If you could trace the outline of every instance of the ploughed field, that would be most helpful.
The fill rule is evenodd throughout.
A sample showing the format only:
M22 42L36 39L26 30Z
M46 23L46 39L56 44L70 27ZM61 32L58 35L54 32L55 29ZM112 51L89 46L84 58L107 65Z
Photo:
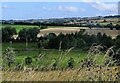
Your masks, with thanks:
M36 36L38 37L46 35L50 33L55 33L57 35L61 34L59 33L68 34L78 32L82 29L86 30L85 31L85 33L97 35L96 34L100 32L103 34L105 33L105 34L112 37L113 38L115 38L119 33L120 35L120 30L111 30L108 28L109 29L105 28L94 28L90 29L87 27L72 27L58 26L48 26L47 29L43 29L39 31L41 32ZM34 27L39 28L41 28L39 26L31 25L13 25L3 24L2 26L3 28L7 26L10 26L16 28L18 34L20 30L24 28L36 28Z
M36 36L38 37L42 36L47 35L50 33L56 33L54 34L59 35L61 33L65 34L69 34L73 33L73 34L80 31L81 30L85 30L85 34L86 33L90 35L92 34L97 35L100 31L101 34L105 34L104 33L108 36L111 36L112 38L116 38L117 35L120 34L120 31L118 30L111 30L108 28L94 28L90 29L87 27L61 27L57 28L58 27L54 28L49 28L40 30L40 33Z

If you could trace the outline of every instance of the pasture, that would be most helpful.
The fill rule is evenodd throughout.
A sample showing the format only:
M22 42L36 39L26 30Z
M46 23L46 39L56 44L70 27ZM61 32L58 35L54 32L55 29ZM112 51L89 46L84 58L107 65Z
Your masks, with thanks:
M81 60L84 60L87 56L88 52L87 51L83 51L79 49L72 49L74 50L67 49L64 51L60 50L62 51L60 51L56 49L42 49L42 50L36 46L38 45L34 43L29 43L27 48L26 49L25 43L14 43L11 45L8 43L3 43L2 48L3 52L7 47L11 47L14 48L15 52L16 62L16 64L13 64L13 68L17 63L23 64L21 63L23 62L25 57L28 56L32 57L33 59L33 64L31 66L35 67L38 66L40 67L45 66L46 68L50 68L49 67L52 63L54 59L56 59L58 67L58 69L64 69L66 68L68 64L67 63L71 56L74 60L74 68L79 68L81 63ZM96 62L99 64L103 64L101 63L104 59L103 60L104 56L102 54L101 56L97 56ZM40 54L44 56L38 61L35 60ZM8 68L7 66L6 68Z
M12 25L8 24L3 24L2 26L3 28L9 26L10 26L16 29L17 33L22 29L25 28L39 28L39 26L31 25L18 25L10 24Z
M8 43L3 43L3 52L9 45L9 47L13 47L15 51L16 59L15 64L12 65L11 68L8 68L6 65L6 70L1 72L2 76L2 80L9 81L9 80L14 81L115 81L119 80L118 76L119 70L119 66L115 66L111 67L105 66L101 67L102 63L104 60L104 55L97 55L97 57L93 57L95 60L96 58L96 64L97 62L98 66L88 67L81 67L81 60L83 60L89 56L87 56L88 52L87 51L83 51L79 49L74 49L70 51L69 50L71 49L67 49L64 51L60 51L56 49L42 49L37 48L37 44L35 43L28 43L28 45L26 48L25 43L13 43L12 45ZM31 65L27 66L30 67L34 68L38 67L37 68L41 70L38 70L37 71L35 70L29 71L19 70L15 71L14 68L17 62L18 63L22 64L23 61L26 56L31 56L33 61ZM67 68L67 64L70 57L72 57L74 60L74 68L72 69ZM50 67L54 59L56 59L57 63L57 70L49 70ZM45 56L41 57L39 61L36 61L35 58L41 54ZM40 69L42 68L44 68L44 70L42 70ZM25 67L25 64L24 65Z
M32 28L41 28L39 26L35 25L20 25L8 24L2 24L2 26L0 26L0 28L4 27L2 28L9 26L14 27L16 30L18 34L20 30L24 28L29 28L27 29ZM65 26L49 26L46 28L63 28Z

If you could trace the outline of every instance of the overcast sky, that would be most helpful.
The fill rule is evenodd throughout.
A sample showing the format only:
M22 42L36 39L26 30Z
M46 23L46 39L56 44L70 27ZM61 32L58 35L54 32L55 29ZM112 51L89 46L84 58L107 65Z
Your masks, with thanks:
M59 0L58 0L59 2L54 2L54 0L51 0L51 2L42 2L35 0L33 1L35 2L27 2L28 1L26 0L22 1L22 0L20 1L22 2L15 2L14 0L11 2L7 2L7 0L3 0L1 10L2 8L2 19L39 19L44 18L42 19L47 18L55 18L72 17L77 17L98 16L110 15L114 15L118 14L118 1L120 0L94 0L96 1L90 0L75 0L79 2L73 2L74 1L70 0L69 1L69 2L61 2L64 1L62 0L61 1ZM70 1L73 1L71 3ZM32 1L34 0L30 0ZM23 1L27 1L25 2ZM104 2L105 1L107 2Z

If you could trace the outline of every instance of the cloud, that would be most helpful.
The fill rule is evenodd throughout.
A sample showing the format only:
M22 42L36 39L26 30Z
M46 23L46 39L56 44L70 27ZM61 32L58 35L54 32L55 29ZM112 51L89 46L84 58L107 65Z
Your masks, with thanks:
M79 0L77 1L86 2L97 2L95 1L104 2L119 2L119 0Z
M80 8L80 11L85 12L83 11L87 11L83 8Z
M8 7L8 5L4 5L6 4L2 5L2 9L7 9Z
M72 6L65 6L67 7L62 6L58 6L58 10L62 11L71 12L76 12L81 11L85 11L85 9L83 8L79 8Z
M78 10L78 8L73 6L68 6L64 7L62 6L58 6L58 10L63 11L73 12L77 12Z
M4 4L2 4L1 8L4 9L16 9L14 7Z
M51 11L52 9L53 8L49 8L44 6L42 8L43 10L47 10Z
M42 8L43 10L52 11L56 11L57 10L67 12L76 12L80 11L84 12L86 10L84 8L80 8L73 6L64 6L58 5L60 6L54 7L50 8L52 7L47 7L43 6Z
M117 13L117 9L118 9L116 4L112 3L106 3L98 1L92 3L90 3L92 7L93 7L101 11L105 11L110 12Z

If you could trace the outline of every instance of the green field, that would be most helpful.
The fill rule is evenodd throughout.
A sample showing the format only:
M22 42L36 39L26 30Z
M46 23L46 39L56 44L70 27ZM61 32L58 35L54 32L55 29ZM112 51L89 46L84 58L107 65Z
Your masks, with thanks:
M14 27L16 29L17 33L22 29L25 28L41 28L39 26L35 25L18 25L10 24L12 25L8 24L2 24L4 25L0 26L0 28L3 27L3 28L9 26ZM61 28L65 26L63 26L49 26L46 28Z
M13 25L7 24L3 24L2 26L3 28L9 26L16 28L17 34L21 29L26 28L36 28L34 27L39 28L39 26L31 25Z
M117 66L110 67L106 66L105 67L101 67L101 70L100 67L85 67L81 68L81 60L82 60L87 57L87 51L82 51L79 49L74 49L68 53L62 53L55 49L45 49L41 50L41 53L39 48L37 48L37 44L35 43L29 43L27 49L32 49L29 51L24 49L26 49L25 43L14 43L11 45L8 43L4 43L2 44L3 48L3 52L8 46L14 48L14 50L18 50L19 51L15 51L16 57L16 63L12 65L13 66L9 68L12 69L13 69L17 63L22 63L22 62L26 56L31 56L33 61L31 65L28 67L32 68L30 67L36 68L38 65L40 70L42 67L46 68L50 68L50 66L52 63L54 58L56 58L57 62L57 66L58 68L57 70L39 71L34 70L30 71L21 70L17 71L13 70L7 71L3 71L1 72L3 77L2 80L11 81L22 81L20 80L29 81L112 81L110 80L115 81L119 79L117 76L117 74L119 71L119 67ZM66 68L68 63L67 62L70 57L72 57L74 60L74 68L72 69L68 69ZM98 55L96 61L99 65L104 60L104 56L102 55ZM36 59L34 58L40 54L41 54L45 55L38 61L34 60ZM6 66L5 65L6 69L10 69ZM25 64L24 66L26 66Z
M59 52L59 50L55 49L45 49L41 50L38 48L36 43L29 43L27 48L26 49L25 43L14 43L11 45L8 43L4 43L3 42L2 47L3 52L7 47L10 47L15 48L13 49L18 51L15 51L16 59L16 65L17 63L21 63L23 62L25 57L28 56L32 57L33 61L33 62L32 66L36 67L38 64L41 68L41 66L45 66L47 68L51 65L54 59L56 59L57 63L59 69L66 68L67 66L67 62L70 58L71 56L74 60L74 68L79 68L80 66L81 60L85 60L83 59L87 57L87 53L89 52L84 51L79 50L81 49L74 49L69 52L67 51L70 49L66 49L66 51L62 52L63 51ZM102 56L98 56L97 59L96 58L98 64L102 64L101 63L103 59L103 56L101 55ZM39 61L35 61L35 58L41 54L44 55ZM15 65L14 63L13 67Z

